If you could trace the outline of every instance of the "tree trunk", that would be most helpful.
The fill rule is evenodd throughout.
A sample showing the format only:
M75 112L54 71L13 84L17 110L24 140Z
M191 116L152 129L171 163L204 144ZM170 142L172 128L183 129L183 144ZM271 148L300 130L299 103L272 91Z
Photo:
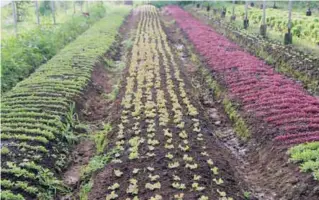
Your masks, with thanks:
M53 24L56 24L55 11L54 1L51 1L51 9L53 20Z
M14 1L12 1L11 5L12 3L12 10L14 22L14 30L16 37L17 35L17 19L16 10L16 6Z
M89 12L89 1L86 1L86 11Z
M65 1L64 2L64 10L67 15L67 6L68 8L67 3L69 2Z
M39 26L40 22L39 13L38 1L36 0L35 3L36 11L37 23Z
M245 3L245 12L244 25L244 29L247 29L249 25L248 14L248 1L246 0Z
M260 27L260 34L264 37L266 37L267 24L266 23L266 0L263 0L263 5L262 3L263 8L262 23L262 25Z
M288 9L289 9L288 22L288 31L285 35L284 39L284 43L285 45L292 44L292 36L291 32L292 24L291 20L292 4L292 0L289 0Z

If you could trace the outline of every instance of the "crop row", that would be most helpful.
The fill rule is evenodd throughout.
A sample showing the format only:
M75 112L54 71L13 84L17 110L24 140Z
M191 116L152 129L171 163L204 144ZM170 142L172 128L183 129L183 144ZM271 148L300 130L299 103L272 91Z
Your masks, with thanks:
M196 49L201 55L205 57L208 63L215 73L224 83L232 99L239 101L245 111L263 120L274 127L278 128L278 134L275 139L286 144L309 142L318 140L319 121L319 101L314 97L309 95L298 85L291 80L275 72L272 68L256 58L241 50L237 45L232 43L222 36L216 33L208 26L194 19L190 14L175 6L170 6L168 10L193 43Z
M1 194L2 199L50 199L54 194L55 190L63 190L61 183L54 172L65 166L67 152L69 148L69 143L74 122L73 114L74 114L73 100L82 93L84 88L89 81L94 64L98 62L99 56L103 55L109 48L115 39L119 27L130 9L124 8L116 8L105 18L98 22L81 36L61 50L62 51L33 73L30 77L19 83L2 97L1 112L2 130L1 137L2 142L1 153L2 157L1 172L2 177L1 186L2 191Z
M186 85L168 42L167 37L162 28L158 13L154 6L143 6L139 8L140 18L137 32L137 36L132 49L132 54L125 85L125 93L122 99L121 123L116 127L117 139L115 143L116 148L123 150L121 155L113 161L113 173L110 177L106 187L107 193L106 199L149 199L155 200L166 199L210 199L212 195L219 199L232 200L225 191L225 184L217 165L220 161L213 161L206 145L206 136L202 133L201 122L198 117L198 111L189 98L186 89Z
M266 38L258 37L260 36L247 32L246 30L240 29L225 20L218 20L218 23L211 23L218 32L223 34L240 45L246 49L251 53L266 60L267 63L274 65L277 71L302 82L305 87L310 92L316 94L318 93L319 83L319 73L316 66L318 66L319 62L319 58L316 57L310 54L305 54L304 52L300 51L293 47L284 45L277 41ZM192 12L196 14L194 15L203 16L200 12Z

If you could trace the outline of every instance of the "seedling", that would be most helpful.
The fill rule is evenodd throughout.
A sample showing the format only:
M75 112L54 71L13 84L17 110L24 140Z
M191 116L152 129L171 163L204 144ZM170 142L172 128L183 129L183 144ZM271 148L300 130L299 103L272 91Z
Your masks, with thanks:
M119 171L121 170L116 170L115 168L114 172L115 176L120 177L123 175L123 172Z
M172 185L173 188L182 190L186 189L186 188L185 184L177 182L173 182Z
M118 198L118 195L114 192L116 191L112 191L111 193L106 196L106 200L113 200Z
M145 188L154 191L152 190L159 189L161 188L161 186L160 182L157 182L153 184L149 183L146 183Z
M119 188L121 186L117 183L112 184L114 185L108 187L109 190L115 190Z

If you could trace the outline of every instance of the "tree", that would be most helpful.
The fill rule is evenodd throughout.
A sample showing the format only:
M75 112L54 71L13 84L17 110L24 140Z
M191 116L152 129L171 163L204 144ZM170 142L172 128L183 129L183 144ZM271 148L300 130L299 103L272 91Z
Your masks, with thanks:
M14 1L12 1L11 5L12 3L12 12L14 21L15 35L17 35L17 22L16 7L16 2Z
M262 21L262 25L260 27L260 34L264 37L266 37L267 24L266 23L266 0L263 0L263 5L262 3L263 10Z
M247 29L249 25L248 12L248 1L246 0L245 3L245 12L244 25L244 29Z
M55 11L55 2L53 1L51 1L51 12L53 19L53 24L56 24Z
M23 21L23 19L27 14L27 9L31 2L32 1L15 1L16 11L17 18L17 22L19 22Z
M234 21L236 19L235 12L235 0L233 0L233 5L232 12L231 21Z
M67 12L68 6L68 2L66 1L60 1L59 4L60 2L60 6L65 12L66 14Z
M80 5L80 9L82 13L83 11L83 5L84 1L77 1L77 5L78 3Z
M292 0L289 0L289 4L288 7L289 11L288 20L288 31L285 35L284 39L284 43L285 45L292 44L292 36L291 32L292 24L291 20L292 4Z
M47 16L51 14L51 10L50 1L41 1L39 10L41 15L43 16Z
M39 26L40 22L39 13L39 8L38 1L37 0L35 2L35 6L37 19L37 23Z

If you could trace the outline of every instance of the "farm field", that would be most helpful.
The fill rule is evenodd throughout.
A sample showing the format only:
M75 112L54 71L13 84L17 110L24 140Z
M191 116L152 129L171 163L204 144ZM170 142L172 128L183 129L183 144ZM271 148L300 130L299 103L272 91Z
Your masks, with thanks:
M312 10L312 16L305 16L306 8L302 10L294 11L292 14L292 28L291 30L294 37L294 46L305 49L309 49L309 53L314 53L318 55L318 50L316 50L318 46L318 42L319 37L318 32L319 25L318 20L318 13L314 7ZM287 30L288 22L287 17L289 13L287 8L283 9L278 8L274 8L268 4L266 11L266 21L267 27L269 32L268 37L283 42L283 37ZM225 21L232 23L233 26L237 27L241 27L244 25L242 23L244 19L245 15L245 4L240 4L234 5L229 2L218 2L215 4L213 3L209 3L212 8L220 10L224 8L227 10ZM247 32L255 34L259 34L259 28L262 22L262 17L263 11L260 7L256 6L252 7L249 5L248 9L248 13L249 27L247 30ZM203 4L202 8L199 12L207 14L207 7L208 3ZM233 6L236 17L235 21L231 21L230 18L232 14ZM220 12L216 12L216 17L220 17ZM261 7L263 3L255 2L260 4ZM315 5L316 2L311 2ZM213 14L213 11L210 12Z
M22 76L1 94L1 199L8 200L61 200L73 199L86 200L164 200L168 199L189 200L317 200L319 196L319 89L318 58L314 55L309 55L301 49L247 33L213 16L209 18L190 2L149 2L120 1L104 3L96 2L91 13L96 12L97 16L79 16L78 20L83 21L83 27L73 35L73 39L60 46L49 58L32 66L33 70ZM15 65L11 65L11 74L2 74L1 81L10 80L17 74ZM12 51L10 43L5 43L4 50L8 59Z
M271 39L271 33L268 34L266 38L261 37L258 33L251 33L250 30L246 30L239 26L234 26L234 23L230 23L225 20L221 20L217 13L217 18L208 19L206 11L201 11L196 8L188 6L185 6L186 10L190 11L197 18L210 24L221 34L225 34L230 39L252 54L266 61L270 65L274 66L275 70L287 76L299 81L303 84L304 88L308 90L308 92L318 95L319 93L318 89L319 87L317 65L318 67L318 55L316 55L317 46L316 45L315 50L309 49L305 51L301 51L295 44L289 45L291 46L283 45L281 41ZM255 26L259 29L259 25Z

